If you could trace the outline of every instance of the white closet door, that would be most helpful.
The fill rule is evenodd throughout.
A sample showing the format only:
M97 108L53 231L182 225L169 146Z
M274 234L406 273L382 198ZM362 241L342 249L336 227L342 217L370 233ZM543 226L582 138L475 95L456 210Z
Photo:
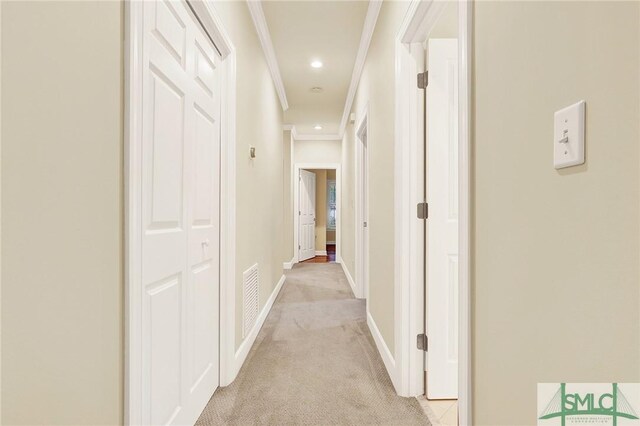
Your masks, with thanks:
M299 255L298 260L303 261L315 257L315 239L316 185L316 177L315 173L305 170L300 170L299 185Z
M426 328L429 341L426 366L427 374L427 398L432 399L456 399L458 395L458 171L458 86L457 39L430 39L428 47L429 81L427 88L427 197L429 204L427 251L428 268L426 299L427 319Z
M142 290L142 424L193 424L218 385L219 240L220 98L219 57L184 0L144 2L143 78L142 219Z

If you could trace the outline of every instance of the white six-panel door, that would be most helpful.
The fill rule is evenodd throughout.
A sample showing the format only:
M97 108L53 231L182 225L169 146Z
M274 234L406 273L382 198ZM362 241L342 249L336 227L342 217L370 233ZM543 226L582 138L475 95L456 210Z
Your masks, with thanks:
M457 39L430 39L428 45L428 76L426 117L427 123L427 198L429 205L427 252L426 328L428 339L426 370L427 382L426 387L428 399L455 399L458 395L458 170L458 86Z
M303 261L311 258L315 256L315 222L316 200L316 177L315 173L305 170L300 170L299 183L299 253L298 260Z
M143 61L142 154L142 304L141 308L142 336L142 354L141 419L143 424L193 424L219 384L218 346L219 270L220 77L217 67L220 59L214 48L184 1L155 1L143 3L144 31L142 46Z

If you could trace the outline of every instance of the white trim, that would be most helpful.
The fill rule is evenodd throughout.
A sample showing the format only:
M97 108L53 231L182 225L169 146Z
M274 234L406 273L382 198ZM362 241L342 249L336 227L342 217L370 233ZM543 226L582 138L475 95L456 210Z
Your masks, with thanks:
M254 325L234 355L234 359L235 363L234 368L234 377L237 375L245 361L256 339L258 334L262 327L286 279L285 275L282 275L256 320Z
M283 111L286 111L289 107L284 86L272 41L270 35L268 25L266 21L260 0L248 0L247 4L265 56L272 78L273 82L281 104Z
M125 21L125 121L124 176L125 198L125 331L124 424L141 424L141 376L142 372L140 330L141 322L139 306L142 296L140 292L141 248L140 208L139 203L141 191L140 185L141 133L142 79L142 53L143 19L142 2L128 2L124 6ZM189 2L206 31L211 36L222 56L222 101L224 105L221 126L221 165L220 306L220 386L231 384L237 373L235 366L235 182L236 164L235 158L236 96L236 56L235 49L216 12L209 2Z
M471 111L472 105L471 90L472 80L471 73L473 56L472 52L473 22L473 6L472 1L460 1L458 22L459 32L459 170L459 218L460 222L459 235L459 307L460 311L459 326L459 378L458 394L459 425L473 425L472 360L471 285L471 173Z
M297 214L299 202L299 187L298 183L301 169L330 169L336 171L336 193L337 199L336 205L338 214L336 220L336 259L340 258L341 250L340 238L341 234L341 228L340 213L342 208L340 199L341 195L341 163L294 163L294 172L292 175L292 181L294 197L293 209L294 243L294 263L299 263L299 251L298 247L299 243L299 214Z
M2 175L0 166L0 301L2 300L1 297L2 290L1 279L2 273L1 275L2 243L2 235L1 226L2 222L1 217L2 208L1 207L2 203L1 190L1 177ZM2 123L1 102L0 103L0 164L1 166L2 141L1 132L2 127ZM2 57L0 54L0 99L2 99L1 95L2 89L1 79L2 61ZM2 16L2 8L0 4L0 47L2 44L1 28ZM0 389L0 420L2 417L2 393ZM2 383L2 367L1 356L0 359L0 383ZM1 322L1 302L0 305L0 329L2 331ZM2 352L2 345L1 343L2 339L0 338L0 355ZM0 337L2 334L0 330Z
M133 225L140 223L140 213L137 201L140 190L138 182L140 178L140 170L136 165L140 162L141 146L134 142L140 139L141 119L140 108L133 107L142 103L142 81L140 68L142 27L142 4L138 2L126 2L124 10L125 20L125 98L124 124L125 128L124 169L125 213L125 330L125 350L124 423L128 425L133 424L140 424L142 416L141 411L141 355L139 337L133 330L138 330L141 321L139 309L133 309L139 305L141 297L139 290L141 232L138 226Z
M375 28L378 16L383 2L379 0L371 0L369 3L358 50L350 84L347 95L338 134L343 137L353 103L367 55L370 44Z
M337 263L340 263L344 273L355 297L356 293L356 287L355 282L353 279L342 258L340 258L336 257Z
M367 307L367 323L375 343L395 389L398 394L398 383L396 371L396 363L377 326Z
M423 320L422 258L415 236L420 235L419 222L415 220L415 205L419 188L419 169L416 159L419 144L418 115L421 109L415 87L415 74L418 68L411 54L412 47L419 49L427 37L442 10L442 2L431 0L414 0L411 4L396 39L396 97L395 172L394 176L395 192L395 308L395 335L396 363L398 378L398 393L403 396L415 396L423 393L423 354L415 349L415 331L424 329ZM459 40L459 246L459 386L458 405L460 425L472 425L472 394L470 300L470 116L471 100L470 96L471 72L472 2L467 0L460 0L458 4Z
M362 140L362 134L366 134L367 139L366 143L369 147L370 136L369 103L367 101L362 111L358 113L355 130L356 150L355 179L356 190L355 209L355 272L355 279L357 291L356 297L361 298L368 299L369 279L368 269L369 257L369 246L366 251L363 245L365 231L362 225L365 220L364 215L365 208L362 203L362 197L363 188L368 187L362 179L363 164L368 163L368 148L366 158L364 147Z
M315 256L327 256L327 251L325 250L316 250L315 252Z
M287 262L283 262L283 269L288 270L292 269L293 265L297 262L296 261L295 257L290 260L292 261Z
M334 245L337 243L334 241L327 241L326 244L329 245ZM332 229L331 229L332 231L334 230Z

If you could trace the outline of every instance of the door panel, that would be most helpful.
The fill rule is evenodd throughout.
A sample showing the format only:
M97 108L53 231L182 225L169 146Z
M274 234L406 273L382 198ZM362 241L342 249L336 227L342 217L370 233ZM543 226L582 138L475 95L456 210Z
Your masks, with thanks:
M143 52L142 213L144 228L142 240L142 282L144 287L142 305L142 424L193 424L218 386L219 245L220 97L219 57L190 10L184 1L143 2L144 23Z
M431 39L428 45L429 83L427 87L427 199L429 203L429 217L427 223L427 260L426 327L429 344L427 355L427 398L432 399L457 399L458 369L458 137L457 96L457 39Z
M299 253L298 260L301 261L315 257L315 228L316 194L316 177L315 173L305 170L300 170L299 185Z

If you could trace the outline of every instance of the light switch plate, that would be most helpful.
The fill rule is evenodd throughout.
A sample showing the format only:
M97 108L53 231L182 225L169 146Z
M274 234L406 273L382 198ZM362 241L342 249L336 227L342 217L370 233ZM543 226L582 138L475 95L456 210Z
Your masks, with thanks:
M580 101L554 113L554 165L556 169L568 167L583 164L585 160L585 101Z

